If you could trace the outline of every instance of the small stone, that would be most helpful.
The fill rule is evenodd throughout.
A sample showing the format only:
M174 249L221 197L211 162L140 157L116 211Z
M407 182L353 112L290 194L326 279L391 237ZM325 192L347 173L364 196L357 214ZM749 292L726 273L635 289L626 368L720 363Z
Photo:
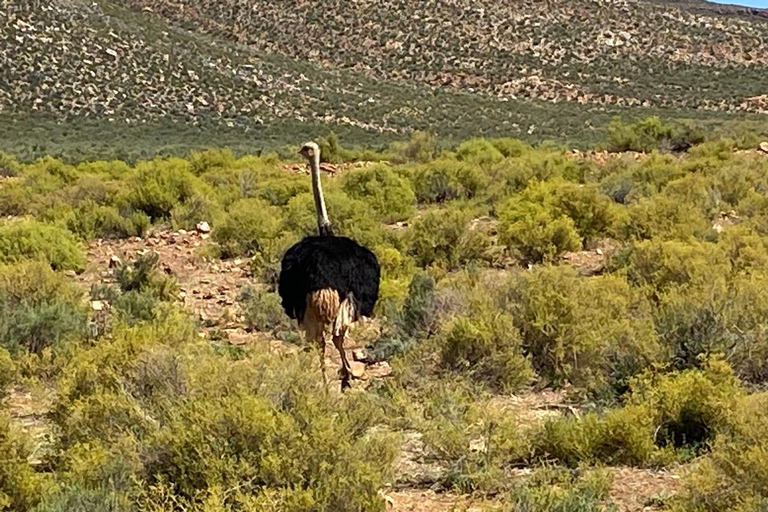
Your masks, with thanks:
M200 221L196 226L197 231L200 233L209 233L211 230L210 225L205 221Z
M179 299L183 300L184 299L186 298L187 294L186 292L182 291L181 290L178 294Z
M109 268L114 268L119 266L122 265L122 261L118 256L114 255L113 254L110 258L109 263Z
M104 309L104 305L103 301L97 301L99 300L95 301L91 301L91 309L95 311L101 311Z
M759 149L764 152L767 153L768 153L768 141L764 141L759 144Z
M357 349L353 350L353 359L356 361L365 361L367 358L367 351L363 348L359 349Z
M73 270L68 270L64 272L64 275L71 278L76 277L76 272Z
M366 365L357 361L352 361L354 362L350 362L350 370L353 378L358 379L362 378L365 373Z
M183 236L187 235L187 231L183 229L182 229L180 230L179 231L179 235Z
M207 240L208 239L210 235L206 233L205 233L201 235L201 239L203 240Z
M603 253L602 249L598 248L596 251L597 254L599 255L603 255Z

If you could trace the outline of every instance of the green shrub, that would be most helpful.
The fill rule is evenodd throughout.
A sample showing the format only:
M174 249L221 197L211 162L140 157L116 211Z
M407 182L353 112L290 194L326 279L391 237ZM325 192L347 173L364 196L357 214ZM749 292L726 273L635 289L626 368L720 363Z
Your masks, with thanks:
M117 208L110 206L100 206L92 201L88 200L82 202L74 209L72 217L67 220L67 228L85 240L97 238L125 238L133 236L142 236L146 234L151 222L144 212L133 212L128 216L122 216Z
M471 199L480 193L487 183L487 178L478 167L470 163L446 159L441 159L414 169L411 178L413 182L417 200L421 203L439 203L459 199Z
M482 167L486 167L503 160L504 156L500 150L491 141L483 139L470 139L461 143L456 150L456 155L459 160L474 163Z
M0 263L13 263L31 259L48 262L54 270L70 270L83 271L86 263L83 249L72 234L65 229L33 220L11 221L0 227Z
M551 209L542 204L528 201L510 201L500 214L502 223L501 234L501 240L512 252L525 262L531 263L550 262L554 261L564 252L578 250L581 246L581 241L573 221L568 217L561 215L557 216Z
M292 331L292 326L290 321L282 308L280 297L275 293L265 292L257 290L251 287L245 287L240 294L239 299L243 304L243 314L247 328L261 332L268 332L277 334L282 331Z
M0 508L11 510L27 510L34 506L46 492L50 489L51 483L45 475L36 472L28 462L31 451L28 440L19 432L14 427L9 416L5 413L0 413Z
M627 278L631 284L641 287L648 287L657 295L675 286L682 285L697 285L712 282L717 279L724 279L731 269L727 256L717 245L693 240L685 242L672 240L653 239L638 242L626 247L612 258L610 265L614 271L619 268L625 269Z
M380 165L344 174L342 188L351 198L365 201L371 208L379 214L382 222L389 223L405 220L412 216L415 212L416 199L410 182L388 167Z
M393 143L392 147L396 154L394 161L399 163L406 162L414 162L425 163L431 161L437 154L437 144L434 136L427 132L421 131L414 131L411 136L408 142L397 143Z
M231 150L227 149L208 149L201 152L193 151L189 157L189 167L191 172L197 176L200 176L205 173L212 170L233 167L235 164L235 158Z
M42 498L42 502L30 512L134 512L137 508L131 504L128 496L104 485L94 489L83 486L70 486Z
M468 225L472 216L467 212L454 208L430 210L425 212L414 220L409 232L409 255L414 257L417 265L424 267L435 265L445 268L454 269L463 264L482 258L487 241L480 232L469 229Z
M557 468L537 470L532 477L515 485L508 495L505 510L516 511L545 512L609 512L614 509L610 502L610 493L612 480L606 471L592 470L583 474Z
M187 161L177 159L143 162L137 165L134 176L128 181L129 187L125 200L132 209L144 212L153 221L170 218L172 211L181 204L199 197L211 194L202 182L189 171Z
M61 434L58 444L69 474L87 481L118 481L142 505L173 502L187 509L199 509L217 495L224 510L246 509L298 511L307 509L370 512L384 508L378 492L386 479L396 444L391 436L371 429L383 420L383 413L373 398L361 392L337 397L323 391L316 354L300 354L289 358L259 351L233 358L220 354L206 341L199 341L186 316L172 316L131 328L118 326L110 339L79 352L66 365L53 415ZM237 489L224 497L221 492L227 489Z
M8 390L15 380L17 373L17 368L9 352L4 348L0 347L0 405L8 395Z
M619 118L614 118L608 126L606 140L608 150L614 152L630 151L649 152L655 149L660 149L672 151L685 151L694 145L699 144L705 140L705 134L701 127L691 122L672 124L663 123L657 116L652 116L627 125Z
M629 207L626 224L622 230L626 239L649 239L657 237L668 239L686 239L692 237L703 239L711 237L714 232L711 224L706 217L692 205L682 202L677 198L664 194L641 199Z
M531 145L519 139L511 138L497 138L488 140L505 158L519 158L533 149Z
M222 210L215 200L203 194L195 194L184 202L176 206L171 210L170 215L171 223L174 229L194 230L198 223L205 221L216 227L218 219L223 215Z
M590 413L580 417L574 416L550 420L532 436L532 460L555 460L573 468L584 463L590 464L601 463L619 465L663 465L704 452L717 434L729 432L735 420L735 405L744 393L726 363L716 360L703 363L703 370L689 370L664 374L645 373L632 380L630 392L625 406L601 414Z
M713 512L723 510L736 510L742 512L756 512L763 510L768 499L768 455L765 450L768 445L768 434L764 426L768 420L768 395L762 393L740 398L735 401L737 408L734 425L730 432L719 434L712 444L712 452L700 460L684 478L681 491L672 504L671 510L678 512L693 510L699 512Z
M504 314L478 318L456 317L446 325L440 339L441 360L444 365L453 370L467 372L475 378L488 383L495 388L505 392L513 392L529 384L534 376L528 360L523 356L521 338L510 316Z
M582 185L556 180L551 182L532 182L525 191L509 200L499 213L502 223L502 238L508 247L528 262L552 261L565 251L577 250L585 242L612 234L618 219L616 208L608 197L600 193L595 185Z
M640 376L631 383L632 391L629 404L645 406L654 415L654 440L657 446L698 451L706 450L718 432L727 432L731 427L735 407L743 393L740 383L726 362L717 358L703 361L702 370L689 370L663 375L648 374Z
M613 276L581 278L572 267L542 267L520 274L512 283L509 297L513 315L523 337L523 344L536 371L555 385L561 385L566 382L595 391L621 390L627 379L660 357L660 348L646 303L635 295L624 280Z
M261 199L243 199L231 205L228 216L213 230L213 239L220 245L222 257L227 258L242 256L251 256L259 254L269 261L275 257L281 246L280 235L281 237L280 213L277 209Z
M21 167L16 160L14 156L4 152L0 151L0 176L7 177L11 177L16 176L20 173Z
M85 332L86 315L82 306L80 290L60 275L55 273L45 264L33 262L27 262L14 265L0 266L0 345L15 355L24 349L36 353L67 338Z

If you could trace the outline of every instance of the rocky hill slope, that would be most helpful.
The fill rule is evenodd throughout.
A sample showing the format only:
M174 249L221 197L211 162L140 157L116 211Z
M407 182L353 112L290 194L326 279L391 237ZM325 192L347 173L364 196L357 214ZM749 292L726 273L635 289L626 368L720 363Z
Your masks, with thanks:
M764 43L768 34L768 19L744 11L741 17L726 16L737 12L690 2L653 3L640 0L527 0L507 3L493 0L431 0L419 2L379 0L340 1L186 0L126 0L128 4L145 9L184 26L193 27L260 49L314 62L331 68L357 70L376 78L406 80L488 93L502 97L638 106L764 111L766 104L752 98L763 93L768 73L768 55Z
M0 111L0 148L31 156L47 152L65 156L73 143L103 151L107 142L142 148L142 154L221 144L253 149L253 140L284 144L299 136L339 131L347 141L402 139L411 129L428 129L445 138L503 134L535 140L550 138L582 145L598 139L607 119L616 114L735 119L768 111L764 84L768 82L767 23L759 11L714 7L698 2L652 2L617 0L560 0L511 2L448 0L416 2L369 0L300 2L245 0L0 0Z

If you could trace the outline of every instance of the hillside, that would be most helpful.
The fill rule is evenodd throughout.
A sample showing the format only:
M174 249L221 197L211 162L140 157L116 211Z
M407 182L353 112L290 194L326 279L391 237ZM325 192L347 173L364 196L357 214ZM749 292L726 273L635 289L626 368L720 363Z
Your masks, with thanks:
M697 118L715 123L753 118L760 122L766 109L763 84L768 82L768 55L763 50L768 26L759 12L688 3L566 1L499 3L486 0L468 7L460 2L439 1L391 4L376 1L337 4L328 0L294 6L292 2L127 0L1 0L0 7L7 15L0 19L0 148L17 153L23 160L49 153L75 160L106 155L132 159L214 145L228 145L239 151L253 151L335 131L347 142L370 145L404 138L413 129L431 130L447 141L474 135L510 135L533 141L552 139L582 147L601 139L604 126L613 115Z
M432 85L484 92L503 97L617 105L761 111L767 106L750 98L764 93L768 60L763 44L768 32L765 21L725 18L712 12L705 15L647 2L578 0L503 2L488 0L477 2L434 0L419 2L371 0L351 3L328 0L317 2L286 2L220 0L127 0L128 4L145 8L187 27L201 27L211 33L246 44L257 49L281 53L297 59L314 61L327 67L357 70L380 79L405 79Z

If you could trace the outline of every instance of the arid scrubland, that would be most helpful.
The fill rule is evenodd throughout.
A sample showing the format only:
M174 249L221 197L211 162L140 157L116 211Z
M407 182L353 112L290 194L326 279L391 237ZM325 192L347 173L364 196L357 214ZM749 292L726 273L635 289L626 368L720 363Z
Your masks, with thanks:
M433 493L420 504L477 501L492 509L535 512L625 510L760 511L768 504L768 340L768 178L768 155L753 138L715 138L694 126L647 119L634 124L612 123L602 148L584 153L512 139L471 139L444 151L424 132L380 152L347 149L334 135L321 140L326 198L336 230L373 248L383 268L382 293L375 320L352 331L355 359L367 365L367 376L344 395L323 389L317 357L283 315L274 287L284 248L315 229L309 180L302 166L270 154L237 158L225 150L137 162L95 161L71 166L49 157L25 164L6 154L0 162L0 397L0 509L19 511L350 511L404 510L412 496ZM196 307L207 303L218 313L201 315Z

